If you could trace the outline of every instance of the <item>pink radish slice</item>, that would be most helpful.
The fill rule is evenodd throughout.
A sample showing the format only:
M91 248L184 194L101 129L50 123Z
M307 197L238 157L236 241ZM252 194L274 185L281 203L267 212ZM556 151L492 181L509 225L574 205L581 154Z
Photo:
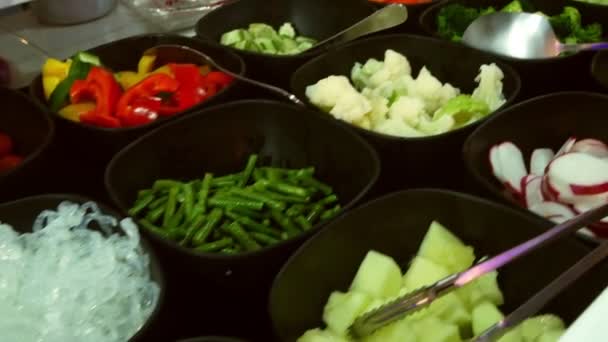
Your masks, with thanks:
M589 154L598 158L608 158L608 146L600 140L594 139L585 139L576 142L571 148L570 152L578 152L582 153Z
M529 175L522 178L522 183L523 195L525 202L526 207L530 207L538 204L544 202L544 197L541 189L542 181L542 176L537 176Z
M502 183L506 182L505 181L501 171L502 171L500 163L498 145L494 145L490 150L489 155L490 167L491 165L492 172L497 179Z
M567 153L554 159L547 168L547 174L550 187L556 191L559 199L568 203L576 203L576 195L591 195L600 194L608 191L608 160L600 159L584 153Z
M540 176L544 174L547 167L555 155L552 149L546 148L541 148L533 151L531 158L530 167L530 171L532 174Z
M541 190L545 201L555 201L558 199L559 193L550 185L548 177L545 174L542 179Z
M575 213L567 206L557 202L553 202L545 201L529 207L529 210L543 217L550 219L555 222L558 220L564 220L559 223L574 217Z
M578 214L581 214L585 212L600 206L601 205L605 203L605 200L604 202L600 202L596 203L593 204L588 202L584 202L578 203L573 206L574 211ZM608 216L603 218L600 222L607 224L608 224Z
M571 137L567 139L567 140L558 151L555 155L554 159L563 155L567 153L571 150L573 146L576 142L576 138L572 137Z
M527 172L523 155L520 149L511 142L503 142L497 146L497 157L500 167L500 172L504 183L520 196L522 192L521 183L522 178L527 175Z

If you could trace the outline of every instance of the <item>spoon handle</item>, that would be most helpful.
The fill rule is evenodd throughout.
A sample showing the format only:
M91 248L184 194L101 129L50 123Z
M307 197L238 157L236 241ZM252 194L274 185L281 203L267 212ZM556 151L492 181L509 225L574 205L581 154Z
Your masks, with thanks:
M608 42L601 42L597 43L574 44L561 44L560 47L560 52L568 52L591 51L596 51L608 49Z

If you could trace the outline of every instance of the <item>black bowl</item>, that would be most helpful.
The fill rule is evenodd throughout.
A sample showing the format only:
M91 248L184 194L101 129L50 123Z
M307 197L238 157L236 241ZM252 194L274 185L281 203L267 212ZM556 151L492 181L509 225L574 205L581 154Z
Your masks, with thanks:
M54 113L52 115L57 125L57 140L62 149L69 152L62 163L66 164L75 163L72 167L65 167L67 173L71 169L79 169L75 173L67 175L65 183L67 189L80 193L84 190L86 194L98 198L103 196L102 178L105 167L113 155L126 145L144 134L161 125L199 109L230 100L234 97L239 87L238 82L234 82L214 96L184 113L160 119L143 126L112 129L89 126L68 120ZM139 59L145 50L160 44L178 44L187 46L206 53L227 68L241 75L245 73L244 63L237 55L225 50L195 39L175 35L157 34L150 34L127 38L96 47L88 51L99 56L104 65L116 71L121 70L136 70ZM29 93L41 103L46 104L42 89L41 75L32 82ZM98 184L99 188L93 188Z
M419 23L419 19L423 12L431 6L443 0L432 0L426 3L412 4L403 4L406 6L408 13L408 17L406 22L394 28L387 30L387 33L412 33L421 34L425 32L421 27ZM389 5L392 3L382 3L371 1L369 2L373 4L378 8L381 8ZM395 2L396 5L400 2Z
M23 162L17 167L5 173L0 174L0 201L6 201L38 192L50 179L46 178L48 168L43 165L48 154L47 152L54 136L55 126L53 122L46 114L44 108L20 92L0 87L0 101L2 108L0 118L0 131L11 136L15 145L15 152L24 158Z
M586 138L593 138L608 142L608 132L602 128L602 123L606 121L608 117L604 109L608 106L608 96L599 94L580 92L567 92L548 95L532 99L513 106L481 125L465 142L463 150L463 155L468 171L481 186L495 197L520 207L520 202L509 193L500 182L496 180L492 172L488 157L490 148L496 144L509 140L520 148L528 165L532 151L537 148L547 147L557 151L569 137Z
M417 74L424 64L441 82L448 82L466 93L470 93L475 87L474 79L482 64L494 62L492 57L484 53L456 44L431 38L408 35L391 35L371 38L339 47L309 62L297 70L292 79L292 91L312 107L305 94L305 88L330 75L350 75L350 71L355 62L364 62L370 58L383 59L384 53L387 49L392 49L405 55L410 62L413 74ZM463 186L464 166L461 160L461 146L465 139L480 122L444 134L420 138L401 138L377 133L347 124L368 140L379 152L383 168L383 174L380 181L383 191L389 191L406 187L417 187L426 186L459 188ZM507 100L506 106L513 102L518 94L520 86L519 76L508 65L498 64L504 73L504 93ZM444 169L450 167L449 173Z
M439 190L412 190L389 195L357 209L335 221L300 248L282 269L275 281L271 293L270 310L276 332L281 341L292 342L306 330L320 326L323 308L330 293L335 290L346 291L367 251L373 249L391 256L401 265L406 265L416 253L420 243L431 221L438 220L466 243L474 247L477 256L495 255L542 232L550 226L548 222L490 202L467 195ZM546 247L506 266L499 273L499 282L505 296L504 311L509 312L521 304L589 252L589 248L575 239L567 238ZM543 310L555 313L570 323L605 287L608 262L603 262L597 272L588 273Z
M223 33L240 28L245 28L252 23L265 23L277 28L285 22L291 22L298 33L321 41L349 27L365 17L373 13L374 7L363 0L248 0L233 3L222 6L201 18L196 27L197 36L202 39L213 43L218 44ZM269 55L239 50L229 47L225 47L240 55L245 60L249 75L253 78L283 87L288 87L291 74L301 65L308 60L320 54L324 49L323 47L315 48L297 55L285 56Z
M601 86L604 91L608 89L608 53L605 51L600 51L594 55L591 65L591 72L592 76L597 83L597 84Z
M524 99L553 92L571 90L591 90L593 84L592 79L588 71L588 66L591 61L592 53L588 52L583 52L571 55L545 59L522 60L498 55L494 55L494 58L511 65L518 71L522 79L522 89L521 94ZM608 7L602 8L584 3L568 0L530 0L529 2L535 9L550 15L560 14L564 6L573 6L579 9L584 24L589 24L595 22L604 23L608 22ZM508 4L512 0L446 0L428 8L419 18L420 25L428 35L440 37L437 31L437 15L442 8L451 4L460 4L479 8L493 6L498 9ZM608 33L608 25L603 28Z
M186 179L199 178L207 171L222 174L240 170L251 153L259 153L261 163L291 167L315 166L319 178L333 186L346 211L355 205L371 188L378 176L380 167L376 153L364 140L325 117L295 106L267 101L242 101L213 108L167 125L141 138L123 150L112 160L106 172L106 186L113 201L124 213L130 208L139 190L149 187L156 180L162 178ZM195 335L210 334L233 334L241 324L251 324L266 313L257 311L262 308L272 279L287 257L304 241L319 230L318 226L305 234L272 247L253 252L233 255L198 253L145 231L164 256L167 268L184 276L186 280L180 283L175 281L175 290L186 295L190 308L195 297L203 301L202 307L211 308L210 301L217 300L221 310L227 310L231 331L197 331ZM257 312L241 320L235 319L235 312L242 315L248 308ZM260 301L249 308L243 302L248 300ZM230 300L235 300L236 309L230 312ZM211 318L222 315L209 309ZM201 286L215 288L207 291L201 290ZM261 328L254 325L253 333ZM238 332L248 332L246 328ZM192 279L204 279L199 282Z
M48 209L55 210L61 202L67 201L80 204L88 202L93 200L78 195L66 194L48 194L29 197L10 202L0 204L0 219L3 223L11 225L15 230L21 233L31 232L32 227L36 219L41 212ZM147 341L153 336L151 332L158 329L155 325L157 317L164 303L165 280L163 271L158 260L146 240L142 239L141 242L142 248L149 258L151 277L159 286L160 290L159 299L157 305L146 322L134 336L129 341ZM124 217L114 210L100 203L97 203L102 212L120 219Z

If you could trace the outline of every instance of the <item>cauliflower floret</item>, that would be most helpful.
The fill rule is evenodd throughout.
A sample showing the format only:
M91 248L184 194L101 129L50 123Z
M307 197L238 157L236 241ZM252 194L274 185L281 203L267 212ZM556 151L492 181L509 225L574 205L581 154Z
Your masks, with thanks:
M506 102L504 97L502 80L504 77L502 70L493 63L489 65L482 65L480 68L480 72L475 81L479 83L478 87L474 91L472 95L473 99L485 102L489 107L491 111L495 111Z
M443 86L441 82L431 74L429 70L424 66L420 71L418 76L415 81L415 86L410 91L413 96L417 96L423 99L425 103L427 112L433 112L439 108L440 106L441 91Z
M439 94L439 105L440 107L444 105L450 100L454 98L459 95L460 95L460 89L454 87L450 84L449 83L445 83L442 88Z
M340 97L335 105L330 112L335 118L351 123L361 120L365 115L371 111L372 107L368 99L359 93L354 88L350 91L345 91Z
M421 116L426 115L425 110L425 105L423 101L419 98L404 96L397 99L391 106L389 112L389 118L399 118L412 127L417 127L419 123Z
M413 88L415 88L415 81L412 77L411 75L405 75L396 79L393 83L395 100L400 96L404 96L409 95Z
M310 102L324 110L327 111L331 110L339 101L342 96L349 93L356 92L356 91L346 76L330 76L320 80L315 84L307 87L305 92Z
M418 128L420 131L425 133L428 135L436 135L444 133L452 130L455 125L455 121L453 117L449 115L444 115L435 120L432 120L426 116L422 116Z
M371 130L372 128L372 124L369 117L368 116L364 116L364 117L357 121L353 122L353 124L364 129Z
M402 76L411 74L411 67L406 57L390 49L385 52L384 62L382 68L374 73L369 80L369 86L375 88L388 81L396 80L398 78Z
M387 119L387 115L389 110L388 103L388 99L378 96L369 96L367 97L371 104L372 108L371 112L368 115L372 129L378 125L382 122Z
M385 134L394 136L407 137L420 137L424 136L424 134L408 125L404 121L399 118L390 118L380 123L375 129L377 132Z

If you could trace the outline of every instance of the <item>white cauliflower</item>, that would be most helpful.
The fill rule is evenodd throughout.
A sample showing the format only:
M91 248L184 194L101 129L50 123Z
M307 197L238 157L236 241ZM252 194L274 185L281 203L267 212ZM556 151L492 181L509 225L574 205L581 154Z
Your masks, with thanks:
M412 127L417 127L420 121L420 117L426 115L424 102L419 98L406 96L402 96L397 99L391 106L389 112L389 118L399 118Z
M375 88L388 81L393 81L402 76L411 74L411 67L406 57L390 49L385 52L384 64L383 62L382 68L377 71L370 77L368 86Z
M445 83L442 88L439 95L439 105L440 107L446 104L448 101L457 96L460 95L460 89L454 87L450 84L449 83Z
M427 112L431 113L438 109L441 106L440 101L443 84L438 79L434 77L426 67L423 67L420 71L418 77L416 78L414 87L410 91L410 95L419 97L424 100Z
M371 111L372 107L368 99L359 93L354 88L350 91L346 91L339 98L335 106L331 109L330 113L336 118L351 123L361 120L365 115Z
M412 127L408 125L402 120L399 118L389 118L378 125L375 129L377 132L394 136L405 137L421 137L426 135Z
M389 110L388 104L388 100L383 97L370 95L370 96L365 95L370 101L372 109L368 115L371 125L372 129L387 119L387 115Z
M315 84L307 87L305 93L311 103L322 108L323 110L328 111L332 109L338 102L341 97L348 93L357 92L354 88L347 77L343 76L331 76L320 80Z
M503 86L502 82L504 75L501 69L493 63L489 65L482 65L480 68L480 72L475 81L479 83L478 87L473 91L472 98L486 103L491 111L495 111L506 102L503 93Z
M396 97L409 95L415 87L416 82L415 81L412 77L411 75L403 75L397 79L393 82L394 92L394 96L397 96Z
M422 116L418 128L419 130L427 135L435 135L444 133L449 131L453 129L455 125L455 121L453 117L448 115L441 116L438 119L432 120L426 115Z

